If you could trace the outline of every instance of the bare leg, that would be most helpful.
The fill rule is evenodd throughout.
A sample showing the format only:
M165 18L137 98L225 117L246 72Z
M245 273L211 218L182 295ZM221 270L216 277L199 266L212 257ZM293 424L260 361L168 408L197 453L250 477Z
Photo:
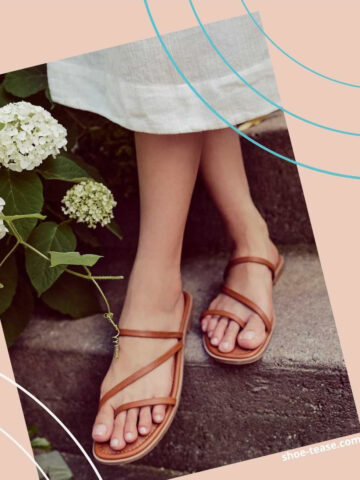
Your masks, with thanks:
M184 230L193 189L199 166L203 139L203 133L175 135L153 135L136 133L136 144L140 190L141 211L140 234L137 254L129 282L120 322L122 328L153 330L177 330L181 321L184 305L180 272L180 261ZM153 423L160 423L164 418L166 407L162 405L132 409L120 413L114 421L114 409L121 404L150 397L164 397L169 395L172 385L173 359L170 359L152 372L131 385L107 402L97 415L93 430L93 438L97 441L109 441L113 449L120 450L128 443L135 441L138 435L147 435ZM148 339L124 337L120 339L120 358L113 361L102 385L102 395L123 379L141 367L149 363L170 348L177 341L170 339Z
M201 163L201 167L204 179L221 213L232 241L231 254L232 258L249 255L264 257L275 263L277 258L277 250L269 238L267 226L255 206L251 198L243 162L238 135L230 129L219 130L206 132ZM233 312L248 323L239 335L239 327L236 323L225 318L207 316L202 322L202 330L207 332L213 345L217 345L220 351L227 352L233 350L236 340L244 348L255 348L262 343L265 337L265 330L262 319L241 304L223 294L219 294L210 305L210 309L218 309ZM268 314L272 314L272 281L270 271L262 265L250 264L241 264L230 270L227 279L227 285L253 300Z

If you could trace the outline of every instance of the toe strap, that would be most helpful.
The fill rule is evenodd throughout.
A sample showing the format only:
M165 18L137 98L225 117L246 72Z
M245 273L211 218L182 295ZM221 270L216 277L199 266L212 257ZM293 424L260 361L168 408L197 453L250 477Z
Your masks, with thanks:
M128 410L132 408L139 408L147 406L164 405L175 405L177 400L173 397L160 397L158 398L152 398L136 401L126 403L114 410L115 416L120 412Z
M207 316L219 316L228 318L234 321L239 324L241 328L244 328L246 324L241 318L234 314L230 312L228 312L224 310L218 310L212 309L214 310L205 310L202 314L200 320Z
M228 296L236 300L244 305L258 315L262 320L265 325L267 331L270 332L272 328L272 322L263 310L256 304L251 300L237 292L231 289L225 285L223 285L221 291Z

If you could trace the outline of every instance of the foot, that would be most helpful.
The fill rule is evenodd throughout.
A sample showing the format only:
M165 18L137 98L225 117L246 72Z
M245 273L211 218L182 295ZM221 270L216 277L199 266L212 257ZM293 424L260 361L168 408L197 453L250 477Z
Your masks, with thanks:
M202 331L208 335L211 344L218 347L219 351L225 353L231 352L235 347L236 343L243 349L255 349L263 343L266 337L265 325L261 318L251 310L239 302L221 292L210 304L209 309L229 311L233 313L242 319L246 324L245 328L240 331L239 325L225 317L213 316L207 316L203 318L201 323ZM273 284L271 271L265 266L253 263L245 263L234 266L230 269L225 282L227 286L250 299L262 309L271 320L273 314L272 291ZM276 265L278 258L278 251L270 239L266 227L262 226L256 233L254 232L237 245L231 257L254 256L263 257Z
M110 442L110 446L114 450L120 451L129 443L135 442L139 436L146 436L151 430L153 424L159 424L163 421L167 407L163 405L158 405L151 407L135 408L119 413L114 419L114 410L122 404L153 397L168 397L171 392L173 377L174 358L173 357L111 398L99 411L94 424L92 435L94 440L98 442ZM179 275L166 273L155 275L153 268L149 275L149 268L134 267L130 280L127 294L119 324L121 328L147 330L177 331L180 327L184 306L184 301ZM143 366L147 365L176 344L177 339L158 339L122 337L119 344L119 358L113 360L101 386L101 397L114 386Z

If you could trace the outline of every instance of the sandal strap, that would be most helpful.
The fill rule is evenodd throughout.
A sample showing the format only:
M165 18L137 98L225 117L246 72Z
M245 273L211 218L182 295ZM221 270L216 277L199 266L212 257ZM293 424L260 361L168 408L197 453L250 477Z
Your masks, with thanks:
M200 320L209 315L214 316L219 316L229 318L229 319L234 321L239 324L241 328L244 328L246 324L241 318L234 314L230 312L228 312L224 310L205 310L202 314L200 318Z
M273 280L275 277L276 269L279 264L280 260L280 255L276 265L273 264L273 263L266 259L261 257L251 256L245 256L243 257L238 257L233 259L229 261L225 269L224 275L224 279L226 277L230 269L235 266L240 264L247 263L255 263L263 265L269 268L271 272Z
M149 373L165 362L173 356L182 349L184 345L183 340L179 340L176 345L175 345L162 355L157 358L149 364L141 368L126 378L116 385L103 396L100 400L99 405L99 409L111 398L119 392L124 389L128 386Z
M267 331L271 333L272 327L272 323L264 311L257 305L253 301L224 285L223 285L221 289L222 293L223 293L236 300L243 304L255 313L261 318L265 325Z
M130 409L133 408L140 408L145 406L166 405L175 405L177 401L176 398L172 397L162 397L156 398L152 398L130 402L124 404L114 410L114 415L117 416L121 411L125 411Z
M145 338L174 339L172 338L183 339L183 332L163 331L150 331L142 330L124 329L120 329L120 336L136 337L141 338Z

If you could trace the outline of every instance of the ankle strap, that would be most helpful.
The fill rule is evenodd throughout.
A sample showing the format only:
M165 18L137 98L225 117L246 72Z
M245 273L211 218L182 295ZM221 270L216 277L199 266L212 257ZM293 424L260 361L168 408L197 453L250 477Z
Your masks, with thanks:
M235 266L239 264L248 263L255 263L263 265L270 269L272 276L273 280L274 279L277 266L265 258L252 256L243 256L245 257L240 257L230 260L225 269L224 276L225 277L226 277L230 269Z

